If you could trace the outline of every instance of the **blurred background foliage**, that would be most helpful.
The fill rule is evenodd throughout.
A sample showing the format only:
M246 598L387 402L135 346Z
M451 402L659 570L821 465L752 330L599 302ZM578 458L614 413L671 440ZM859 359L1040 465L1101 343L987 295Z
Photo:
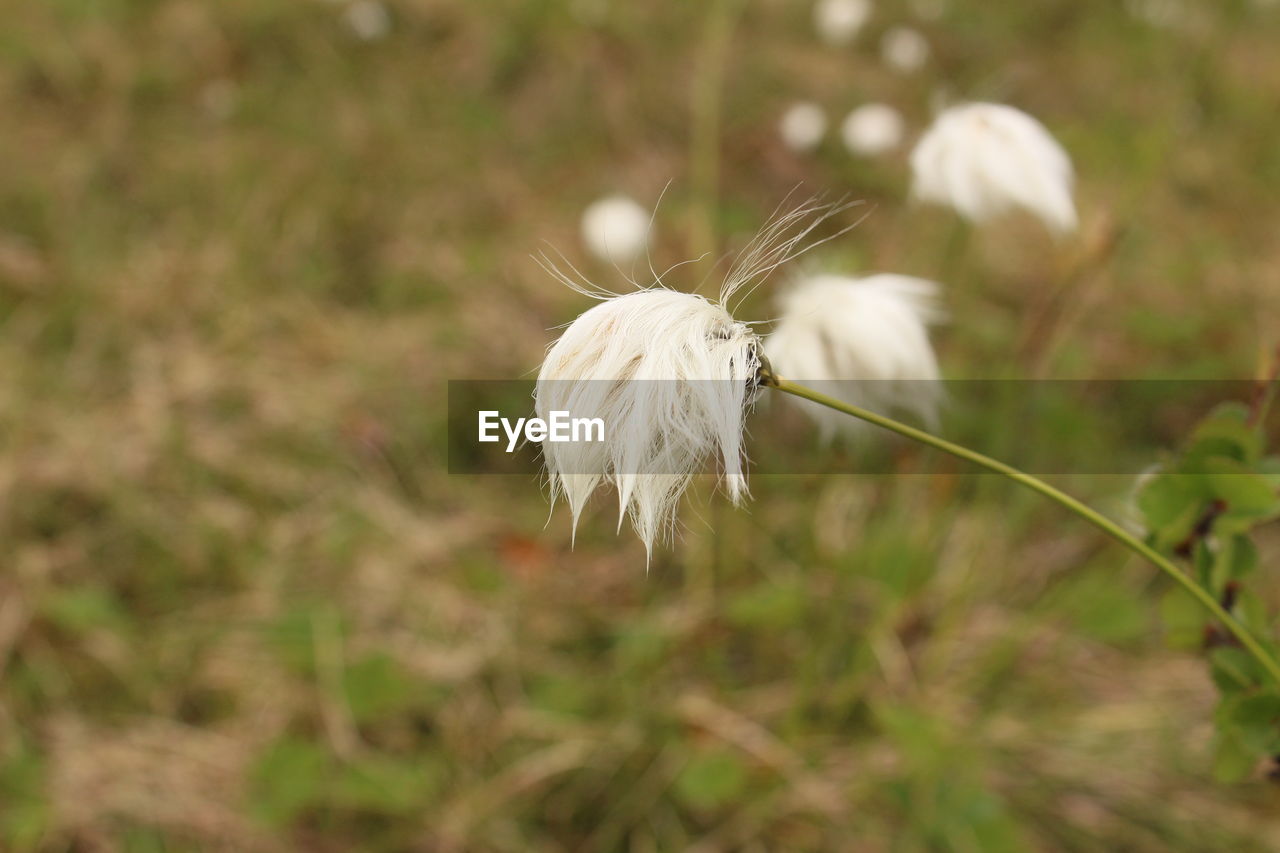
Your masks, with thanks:
M1268 850L1280 846L1276 791L1257 773L1232 786L1213 779L1213 683L1196 655L1166 649L1157 613L1164 584L1105 540L1013 487L981 477L758 477L749 509L729 511L704 483L685 510L686 531L649 569L633 536L615 537L607 499L596 505L571 551L565 513L552 516L534 478L448 476L443 459L446 379L526 377L554 332L586 306L529 260L548 241L603 284L622 277L582 256L577 216L599 194L621 190L659 208L655 264L739 248L796 183L868 200L866 221L813 260L839 271L882 269L944 280L953 318L939 338L945 373L962 377L1250 378L1280 329L1278 15L1259 2L1170 2L1178 15L1133 15L1151 3L952 1L927 20L910 3L880 0L866 32L849 48L820 47L806 1L730 3L716 25L712 4L544 0L386 0L386 5L299 0L7 0L0 11L0 732L0 850ZM957 237L951 214L907 205L905 155L857 161L831 136L814 156L794 156L776 138L777 116L795 98L819 101L834 119L869 99L894 104L918 134L937 104L956 97L1007 101L1043 119L1076 159L1084 231L1062 247L1021 219ZM925 32L933 54L914 76L886 70L876 48L879 32L905 22ZM1262 528L1253 591L1276 613L1280 534ZM1129 478L1058 478L1117 515L1132 495ZM1051 286L1074 256L1115 237L1107 262L1059 299ZM1059 436L1085 457L1108 436L1063 429ZM770 317L772 285L742 315ZM696 288L709 266L684 269L681 285ZM889 444L909 474L914 452Z

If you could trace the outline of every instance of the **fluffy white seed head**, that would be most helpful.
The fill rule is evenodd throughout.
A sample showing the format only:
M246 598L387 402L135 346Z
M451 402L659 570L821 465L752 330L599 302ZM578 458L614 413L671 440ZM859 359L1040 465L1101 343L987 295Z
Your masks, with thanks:
M563 495L570 507L575 529L589 495L601 484L617 488L620 524L628 516L650 554L655 540L673 529L677 505L693 474L713 462L732 501L746 496L742 441L746 411L755 398L761 341L748 325L733 320L729 306L759 286L773 271L817 245L846 233L851 225L821 240L811 236L823 222L855 206L811 199L791 211L778 214L746 245L728 272L716 300L665 288L660 274L652 287L619 295L566 275L543 256L543 266L570 289L602 301L570 324L549 350L541 368L535 393L535 409L545 421L552 411L569 412L572 418L600 418L605 424L604 442L543 442L543 456L554 499Z
M909 73L917 71L924 66L930 54L929 44L924 35L914 29L906 27L895 27L885 32L881 42L881 53L883 61L892 69L901 73Z
M601 260L616 265L629 264L639 258L648 248L651 218L649 213L631 198L621 195L615 195L600 199L588 206L584 212L581 223L582 237L588 249Z
M1051 231L1060 234L1076 229L1078 222L1072 194L1073 170L1068 154L1038 121L1013 107L987 103L968 103L944 110L918 142L912 154L913 194L919 200L951 206L970 221L982 222L1018 207L1040 218Z
M357 37L365 41L375 41L386 37L391 31L391 18L386 6L377 0L358 0L347 7L344 16L347 24Z
M872 6L870 0L817 0L813 11L815 28L820 38L829 45L838 46L850 43L859 33L871 16Z
M938 363L929 339L929 326L944 320L935 282L896 274L877 274L859 278L825 274L803 278L780 299L781 317L773 332L764 341L764 351L777 375L803 382L813 382L826 392L883 414L903 409L932 424L941 398ZM839 430L853 429L863 423L807 401L797 401L829 439Z
M746 410L753 397L753 383L759 366L758 337L744 324L735 322L723 306L699 296L656 287L606 299L574 320L549 350L537 379L536 406L539 417L546 419L551 411L567 411L574 417L600 417L605 425L604 442L543 443L543 454L554 499L563 495L570 508L575 529L588 497L602 484L616 487L619 503L619 526L626 515L651 554L653 543L672 529L678 503L692 476L713 460L722 473L726 491L735 503L747 493L742 467L742 438Z
M861 156L874 156L886 153L896 148L901 144L904 133L904 119L897 109L884 104L870 103L857 107L848 114L841 127L841 136L845 146L851 153Z
M779 124L779 133L785 145L794 152L806 152L816 148L825 135L827 127L827 116L819 105L811 102L798 102L791 105L783 114Z

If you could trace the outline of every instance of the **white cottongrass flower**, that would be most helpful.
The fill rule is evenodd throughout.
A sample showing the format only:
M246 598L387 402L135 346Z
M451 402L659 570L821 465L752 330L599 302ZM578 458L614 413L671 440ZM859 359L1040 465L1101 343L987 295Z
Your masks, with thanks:
M356 36L365 41L379 40L389 35L391 28L391 18L387 7L377 0L358 0L347 7L344 16L346 23Z
M820 106L811 102L795 102L784 112L779 123L779 133L785 145L791 150L797 152L806 152L816 148L825 135L827 128L827 117Z
M848 114L841 127L841 136L845 146L853 154L863 156L874 156L886 153L896 148L901 144L904 134L904 120L898 110L885 104L869 103L856 108Z
M1060 234L1074 230L1078 223L1072 192L1074 178L1071 162L1063 148L1036 119L1012 107L989 103L969 103L945 109L921 138L911 156L914 196L920 200L951 206L970 221L983 222L1018 207L1040 218L1051 231Z
M938 284L922 279L897 274L875 274L860 278L823 274L804 278L780 298L782 315L773 332L764 341L764 351L775 373L802 382L817 382L827 393L886 415L899 408L933 424L941 397L939 367L929 339L929 326L945 319L938 297ZM857 428L863 423L807 401L798 401L828 439L839 429Z
M1193 30L1204 24L1204 18L1202 11L1184 0L1126 0L1125 6L1132 16L1153 27L1169 30Z
M544 260L544 266L564 284L601 302L578 317L550 347L538 376L534 400L538 416L546 420L553 411L569 412L571 417L599 418L606 424L603 442L543 442L542 449L553 501L562 496L569 505L575 530L589 496L600 486L614 486L618 495L619 527L627 516L651 555L654 542L673 531L678 502L695 473L714 462L730 499L736 503L748 495L743 465L743 435L746 413L756 396L761 344L756 332L730 315L729 302L740 291L753 289L777 267L812 247L802 243L818 224L850 206L808 203L768 224L730 270L716 300L668 289L657 274L654 286L620 295L574 280Z
M901 73L909 73L917 71L925 64L930 54L929 44L924 35L914 29L906 27L895 27L885 32L881 42L881 56L886 65Z
M817 0L813 11L815 27L821 39L828 44L838 46L850 43L859 33L871 16L872 6L870 0Z
M928 21L938 21L947 13L947 0L912 0L911 7L913 14L919 18Z
M598 200L589 205L584 212L581 223L582 237L589 250L600 260L617 265L631 263L645 253L648 247L651 224L651 215L635 201L625 195L613 195Z

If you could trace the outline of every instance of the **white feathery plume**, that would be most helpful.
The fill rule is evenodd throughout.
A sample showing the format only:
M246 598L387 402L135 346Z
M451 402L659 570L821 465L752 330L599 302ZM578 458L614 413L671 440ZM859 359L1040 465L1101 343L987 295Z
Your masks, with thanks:
M928 327L945 319L938 300L938 284L922 279L897 274L876 274L860 278L823 274L802 279L780 299L781 319L764 341L764 352L776 374L802 382L818 382L827 393L884 414L903 409L931 424L935 422L941 397L938 363L929 339ZM832 438L839 428L856 428L863 423L807 401L797 401L818 425L825 438Z
M904 121L900 112L889 105L877 103L869 103L856 108L849 113L841 126L841 137L847 149L853 154L863 156L874 156L886 153L898 147L904 135Z
M813 8L814 25L821 39L829 45L838 46L850 43L859 33L871 16L872 6L870 0L818 0Z
M620 525L627 516L651 555L654 542L673 531L677 506L693 475L710 462L716 463L729 498L736 503L747 495L743 461L743 434L746 414L755 397L761 340L749 325L733 320L729 301L755 287L777 267L824 241L804 242L818 225L852 205L811 202L775 218L755 237L732 266L716 300L667 288L658 274L653 286L621 294L598 288L563 273L544 256L542 265L564 284L601 302L575 319L549 348L536 382L535 409L545 421L553 411L569 412L572 418L600 418L605 425L603 441L545 442L541 443L553 501L562 495L569 505L575 529L589 496L601 485L617 488Z
M930 54L929 44L923 34L912 28L899 26L886 31L881 42L881 56L886 65L900 73L912 73L923 67Z
M634 200L624 195L613 195L595 201L584 210L581 225L582 237L588 249L600 260L613 264L628 264L638 259L648 248L651 223L651 215Z
M826 132L828 119L820 106L811 102L795 102L784 112L779 123L779 133L785 145L791 150L797 152L806 152L812 150L820 143Z
M918 199L950 206L970 221L981 222L1019 207L1040 218L1053 233L1060 234L1076 229L1078 221L1072 194L1074 176L1069 156L1038 120L1010 106L988 103L970 103L951 107L941 112L912 151L913 195Z

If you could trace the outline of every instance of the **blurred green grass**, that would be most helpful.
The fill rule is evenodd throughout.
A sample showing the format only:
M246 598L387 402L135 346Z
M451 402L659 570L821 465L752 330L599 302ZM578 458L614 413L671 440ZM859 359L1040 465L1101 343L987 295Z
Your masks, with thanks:
M672 182L658 216L658 268L687 257L700 203L689 166L691 77L699 67L705 8L560 0L396 0L387 38L363 43L345 26L342 3L167 0L55 0L7 6L0 47L0 544L0 849L761 850L1265 850L1280 844L1274 793L1262 780L1227 788L1212 781L1209 755L1211 688L1198 660L1162 649L1151 574L1090 533L1008 486L977 477L758 477L748 509L727 512L704 483L688 502L683 537L645 572L643 549L597 503L571 551L565 514L552 517L534 481L444 473L445 380L527 376L556 327L584 307L528 259L547 240L606 282L618 275L582 259L575 233L581 207L601 193L623 188L650 204ZM922 76L895 77L876 60L877 33L912 17L906 4L881 2L870 32L848 51L818 48L804 2L745 3L728 52L715 227L726 248L738 247L797 182L867 199L870 216L817 262L943 277L954 319L939 341L948 376L1017 376L1014 353L1062 255L1024 222L974 235L960 258L948 258L949 214L904 206L905 161L852 162L831 138L814 158L794 158L775 140L774 121L791 99L817 99L834 117L868 98L892 102L919 131L938 92L1010 101L1044 119L1075 156L1087 235L1112 220L1125 235L1051 352L1052 375L1086 378L1247 378L1280 324L1273 204L1280 186L1279 122L1266 81L1280 74L1277 19L1243 2L1214 4L1190 31L1152 29L1110 3L958 3L925 30L935 54ZM1130 485L1116 478L1065 478L1066 485L1119 513ZM1108 437L1061 432L1083 454ZM741 313L769 317L768 286ZM1276 583L1263 578L1258 592L1275 608ZM1263 565L1280 556L1272 530Z

